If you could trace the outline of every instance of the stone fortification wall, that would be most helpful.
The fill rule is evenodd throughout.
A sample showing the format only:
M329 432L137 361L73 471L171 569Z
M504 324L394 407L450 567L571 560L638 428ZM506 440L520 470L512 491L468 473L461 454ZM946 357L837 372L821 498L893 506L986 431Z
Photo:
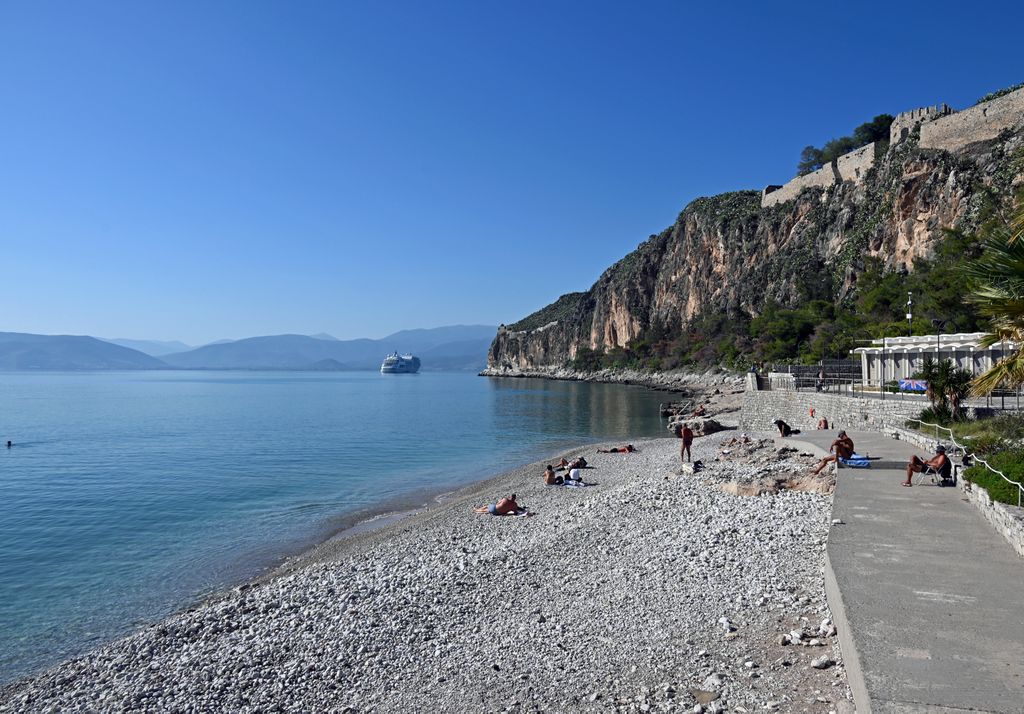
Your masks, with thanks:
M776 205L796 198L804 188L820 187L826 188L843 181L861 182L869 169L875 164L875 142L841 156L828 165L806 175L800 176L777 188L770 186L762 193L761 206L766 207Z
M805 175L797 177L773 191L762 193L762 207L772 206L796 198L803 189L815 187L827 188L836 182L835 174L832 165L827 165L815 171Z
M824 417L838 429L886 431L895 427L902 427L906 419L916 417L922 408L920 403L903 402L896 399L885 400L857 398L835 394L784 390L754 391L744 391L740 424L745 430L771 432L776 430L773 423L777 418L786 421L790 426L803 430L814 430L819 418ZM809 416L812 406L815 410L815 417Z
M956 151L972 143L995 139L1005 130L1024 126L1024 87L1008 94L959 112L921 124L920 147Z
M874 165L876 148L875 142L865 146L839 157L836 163L840 181L846 181L861 182L869 169Z
M890 127L890 143L895 144L906 138L917 124L951 114L953 111L946 103L934 106L924 107L901 113L896 116Z

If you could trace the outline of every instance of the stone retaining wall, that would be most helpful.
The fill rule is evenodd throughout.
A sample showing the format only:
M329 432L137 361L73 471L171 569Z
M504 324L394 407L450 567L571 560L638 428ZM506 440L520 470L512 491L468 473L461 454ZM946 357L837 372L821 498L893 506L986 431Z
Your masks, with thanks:
M835 428L857 430L869 429L880 431L902 426L906 419L915 417L923 406L919 403L904 402L897 399L885 400L858 398L825 392L800 392L788 390L754 391L747 390L743 396L743 409L740 420L741 427L751 431L773 431L775 419L782 419L795 428L805 430L814 429L823 415ZM813 418L809 413L812 407L816 410Z

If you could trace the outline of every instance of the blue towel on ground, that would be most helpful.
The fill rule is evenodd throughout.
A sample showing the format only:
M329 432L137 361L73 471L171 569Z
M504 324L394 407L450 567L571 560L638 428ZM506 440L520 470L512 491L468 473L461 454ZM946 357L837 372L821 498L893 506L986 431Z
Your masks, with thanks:
M870 468L870 460L855 454L850 458L839 458L839 462L848 467L853 468Z

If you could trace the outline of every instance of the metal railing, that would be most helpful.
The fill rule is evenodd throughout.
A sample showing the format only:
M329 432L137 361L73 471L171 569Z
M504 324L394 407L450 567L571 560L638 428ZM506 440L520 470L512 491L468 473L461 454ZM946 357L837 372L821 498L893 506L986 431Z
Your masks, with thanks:
M1017 487L1018 495L1018 507L1021 507L1024 500L1024 484L1010 479L1004 474L974 452L968 452L967 447L957 442L951 429L940 425L926 422L919 419L907 419L908 423L915 422L923 426L934 427L935 431L935 436L937 444L942 442L938 434L940 429L948 433L948 441L953 445L954 449L962 453L964 457L969 459L973 462L982 464L990 471L1000 476L1003 480L1012 485Z
M833 394L863 398L902 400L927 404L928 400L923 394L915 392L899 392L887 391L883 395L877 385L864 384L860 377L829 377L821 378L814 375L802 375L783 372L774 372L759 379L759 384L770 390L776 390Z
M758 384L760 389L805 392L816 392L872 399L905 401L929 406L930 401L924 392L897 390L890 385L882 389L876 380L868 383L858 377L829 377L821 378L814 374L804 374L785 372L772 372L765 375L758 375ZM962 408L986 409L994 411L1021 411L1021 389L1016 390L997 390L987 397L969 397L962 402Z

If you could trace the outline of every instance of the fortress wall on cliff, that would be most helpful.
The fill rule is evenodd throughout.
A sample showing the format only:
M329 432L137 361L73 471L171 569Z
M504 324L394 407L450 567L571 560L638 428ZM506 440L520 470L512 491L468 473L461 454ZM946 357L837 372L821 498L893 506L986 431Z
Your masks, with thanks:
M857 183L861 182L870 168L874 165L876 144L872 143L839 157L836 163L840 181L853 181Z
M792 180L780 187L770 192L762 193L762 207L772 206L796 198L803 189L815 187L827 188L835 183L835 177L832 165L827 165L815 171Z
M920 146L925 148L941 149L949 151L956 151L972 143L995 139L1004 131L1024 125L1024 87L1003 96L983 103L962 111L921 124Z
M826 188L836 183L846 181L861 182L869 169L874 165L876 144L872 143L841 156L830 164L808 174L796 178L777 188L769 187L762 194L761 206L766 207L773 206L796 198L804 188L818 187Z
M890 126L890 144L895 144L907 138L916 125L924 122L933 120L954 113L948 105L944 104L919 108L898 114Z

